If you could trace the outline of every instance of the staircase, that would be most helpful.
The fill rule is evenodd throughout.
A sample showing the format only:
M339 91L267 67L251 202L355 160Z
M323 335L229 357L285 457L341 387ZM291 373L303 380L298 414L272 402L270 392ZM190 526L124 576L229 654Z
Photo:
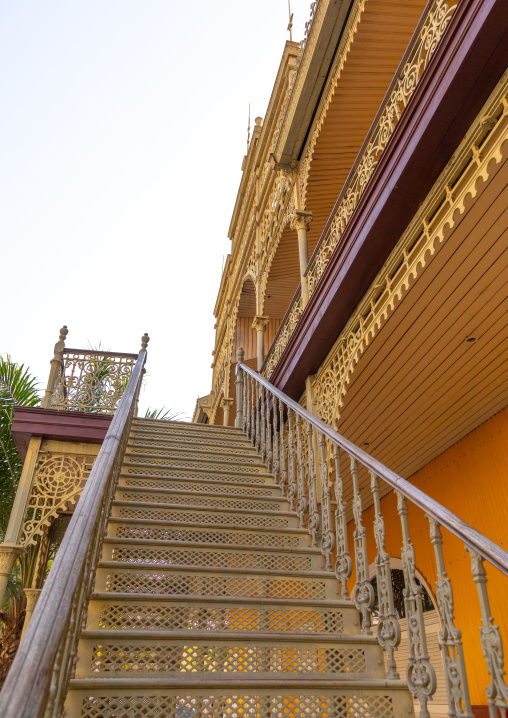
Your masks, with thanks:
M396 718L413 715L413 700L403 681L386 680L383 653L375 637L361 634L359 615L352 602L337 599L339 584L333 573L326 572L320 550L310 547L309 531L299 527L298 519L241 429L136 419L132 425L86 621L80 637L75 678L71 680L64 713L70 718L227 718Z

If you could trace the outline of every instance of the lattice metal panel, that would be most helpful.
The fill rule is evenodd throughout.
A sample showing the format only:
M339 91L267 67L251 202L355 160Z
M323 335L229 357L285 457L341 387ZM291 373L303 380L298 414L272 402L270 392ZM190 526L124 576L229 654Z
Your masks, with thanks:
M226 456L224 451L202 453L190 452L186 452L185 448L179 451L172 447L167 447L159 445L155 442L151 443L143 442L143 444L138 443L134 446L128 446L128 453L139 454L163 454L172 459L186 459L195 460L199 457L203 457L203 460L210 458L217 460L220 456L229 461L235 461L237 465L252 464L261 466L259 458L254 455L247 455L246 453L241 457L236 456L232 457ZM233 452L234 454L245 452L243 449Z
M242 514L237 515L224 513L219 515L206 512L192 511L193 510L185 511L178 512L178 518L189 522L202 523L209 523L229 525L275 528L285 528L289 527L290 517L284 517ZM174 511L166 509L127 507L122 507L119 512L119 516L124 518L161 519L175 519L176 515Z
M272 646L251 644L245 645L224 644L184 645L156 645L149 643L106 643L94 645L90 669L95 673L110 672L160 671L169 672L221 672L292 673L324 673L328 675L355 674L363 674L366 670L365 652L363 648L339 647L293 646L283 647L279 645Z
M153 547L146 548L130 547L115 548L112 553L112 560L119 561L137 563L188 565L213 567L256 568L271 570L306 571L311 569L311 558L306 556L300 556L293 554L280 554L274 553L260 554L234 551L230 552L209 551L202 549L189 549L165 548L157 549Z
M212 444L208 441L204 443L192 441L178 440L170 442L172 446L166 447L168 451L172 451L176 449L189 450L194 447L201 449L219 456L224 456L224 451L220 444ZM259 462L257 456L251 453L248 447L242 446L228 446L227 454L240 454L247 459L254 463ZM154 439L152 440L144 438L136 437L130 447L132 449L136 446L157 447L164 448L160 439ZM195 458L195 454L190 454L190 456Z
M244 451L249 449L251 445L247 441L242 442L232 438L230 439L214 438L207 436L193 437L188 434L184 436L173 433L152 430L149 432L142 432L134 428L131 432L131 437L136 441L150 439L154 440L155 438L170 441L176 445L177 442L184 442L188 444L192 444L204 448L208 446L234 447Z
M179 605L120 603L122 604L107 604L102 607L99 622L99 628L114 630L189 630L271 632L342 634L344 630L343 614L340 610L295 608L289 609L254 607L218 607Z
M160 718L167 716L173 718L275 718L394 718L392 699L389 695L357 696L352 692L350 696L316 695L272 695L268 694L256 695L251 694L245 695L181 695L97 696L88 697L83 700L81 718Z
M219 529L168 528L153 526L127 526L116 526L115 536L122 538L136 538L162 540L185 541L242 545L280 547L299 547L299 537L288 534L273 534L266 532L226 531Z
M138 573L133 570L126 572L116 572L111 570L107 577L106 592L112 592L161 594L231 596L306 599L324 599L326 595L326 586L324 581L273 577L244 577L191 574L181 575L169 573L149 572Z
M246 499L236 500L224 497L218 498L207 496L200 496L192 494L179 495L177 494L155 494L139 492L131 493L128 491L123 491L121 486L119 486L117 492L121 491L121 499L128 501L160 503L164 503L176 505L182 505L203 506L210 508L281 511L283 507L282 503L275 501L269 503L266 501L258 501Z
M183 475L189 478L199 479L205 481L237 482L238 478L233 475L202 472L187 471L187 469L177 470L162 467L160 468L151 467L146 469L140 466L132 467L125 463L122 469L122 474L126 473L144 475L173 477L179 479L183 478ZM266 483L266 477L254 473L249 475L248 480L249 482L262 484Z
M194 460L187 459L173 458L169 456L155 456L153 455L149 457L137 456L127 460L123 465L128 467L131 463L140 464L161 465L170 467L175 466L181 466L184 468L205 468L210 470L225 471L229 470L234 471L240 471L244 473L266 473L266 468L262 466L252 466L250 465L241 467L237 464L232 466L222 463L216 463L208 461L196 461L194 456Z
M130 478L126 479L123 485L128 486L145 486L153 488L158 488L187 491L215 493L224 493L233 495L258 496L270 497L274 496L273 490L269 487L265 488L248 486L236 485L232 483L228 484L214 484L210 482L206 482L192 484L181 482L168 481L168 479L161 478L161 480L141 478Z

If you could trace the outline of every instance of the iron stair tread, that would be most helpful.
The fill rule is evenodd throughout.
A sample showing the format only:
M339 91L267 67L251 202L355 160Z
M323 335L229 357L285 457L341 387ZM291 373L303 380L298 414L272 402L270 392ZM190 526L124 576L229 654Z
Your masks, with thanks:
M250 501L254 500L267 503L267 505L271 502L274 504L289 503L288 499L282 496L273 496L241 495L234 495L224 492L197 491L190 489L162 488L146 486L131 485L127 486L118 484L115 491L127 491L142 492L150 494L162 494L166 496L177 495L179 496L186 495L192 496L197 495L212 498L226 498L230 499Z
M95 592L90 595L90 601L133 602L141 601L145 602L162 603L208 604L213 603L220 604L239 604L253 608L260 606L278 609L289 607L298 608L318 609L325 608L358 611L352 601L341 599L268 598L262 597L225 596L181 594L164 594Z
M271 515L275 518L296 518L296 513L292 511L272 511L268 509L260 510L235 508L233 509L227 507L219 508L215 507L199 506L191 504L176 504L156 502L140 501L133 501L122 499L115 499L112 506L123 506L149 508L169 509L177 511L182 510L192 510L201 512L226 513L230 515L235 514L253 514L262 516Z
M164 437L175 440L179 440L185 438L188 440L192 439L194 440L213 441L217 439L233 446L252 446L243 432L236 434L230 434L224 433L218 434L186 432L178 430L165 429L163 430L136 426L132 426L129 435L130 438L138 436L153 437L153 438Z
M209 473L220 475L226 475L250 477L254 474L259 477L268 478L273 479L273 475L266 470L263 472L253 472L237 471L229 469L223 469L209 468L205 466L201 467L192 467L188 466L154 463L135 461L123 461L121 469L121 473L125 473L125 467L138 467L156 469L168 469L174 471L185 471Z
M146 526L154 525L159 527L166 526L173 528L181 527L211 529L215 528L220 529L236 530L253 533L261 532L266 533L296 534L310 537L307 529L298 527L277 527L273 528L269 527L252 527L241 525L199 523L181 520L152 519L134 518L127 518L112 516L108 518L108 523L114 523L134 525L139 524Z
M205 463L208 462L223 465L227 468L230 465L240 465L255 468L262 468L266 471L266 467L261 461L251 462L243 460L241 455L224 457L222 452L217 458L213 458L208 455L204 457L197 455L185 455L169 453L162 453L155 451L130 451L127 449L123 456L130 457L128 461L151 458L163 459L168 462L179 461L187 462L188 461L193 461ZM194 454L198 452L188 452Z
M132 425L139 426L144 425L148 426L167 427L177 430L195 432L226 433L238 434L243 432L242 430L236 427L216 425L204 425L188 422L171 421L163 420L149 419L141 417L135 417L132 421Z
M316 547L288 547L236 544L218 543L157 539L152 539L121 537L113 537L107 536L102 540L108 544L124 544L132 546L138 545L147 547L152 546L175 547L190 548L208 550L212 549L222 550L273 553L285 553L293 555L312 556L322 556L320 549Z
M263 465L260 457L252 446L245 447L245 452L232 454L224 457L224 450L213 445L207 448L197 447L193 443L191 452L199 456L205 454L208 458L217 457L224 460L231 461L237 458L240 459L243 457L257 460L254 462L248 462L254 465ZM126 449L126 453L141 453L132 451L133 448L140 448L148 450L153 450L156 454L158 449L165 456L175 452L177 454L187 450L179 446L167 446L167 442L161 442L157 444L145 444L129 440ZM146 453L152 453L151 451Z
M267 488L273 490L273 496L277 496L276 491L278 490L281 496L281 488L276 484L260 483L241 481L219 481L194 477L178 477L159 475L153 475L121 473L119 478L140 481L167 481L169 487L174 482L183 482L188 483L191 488L193 485L200 486L206 486L223 487L226 489L225 493L232 494L232 492L227 490L237 486L252 490L254 492L249 498L256 498L256 491L266 490ZM118 484L118 486L126 487L126 484ZM139 486L143 487L145 483L140 483Z
M100 560L96 569L116 569L137 571L142 570L147 570L168 571L172 572L183 571L190 573L215 574L225 574L232 575L239 574L245 577L249 576L258 577L256 576L267 577L279 576L282 578L297 579L306 578L304 579L333 580L337 582L334 572L311 570L292 571L277 569L264 569L241 567L216 567L204 565L170 564L135 563L122 561Z
M310 633L230 631L202 631L192 631L192 641L225 641L232 641L244 643L255 642L281 642L288 641L292 643L302 642L309 643L329 643L336 645L338 641L345 644L374 645L379 646L377 637L358 634ZM117 640L121 639L148 640L155 644L158 640L164 641L177 640L189 641L189 630L179 630L171 631L142 629L138 630L108 629L85 629L80 634L80 638L94 639L103 641L109 639Z

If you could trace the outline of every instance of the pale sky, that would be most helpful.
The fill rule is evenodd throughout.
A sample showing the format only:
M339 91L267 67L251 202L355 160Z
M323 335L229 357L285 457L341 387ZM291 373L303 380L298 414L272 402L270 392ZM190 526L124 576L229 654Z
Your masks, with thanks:
M15 361L29 365L44 387L59 327L68 324L67 346L77 348L100 345L105 349L137 353L143 332L150 333L147 386L141 398L141 409L167 406L190 417L197 397L209 393L214 332L213 312L224 258L231 249L227 235L246 147L248 106L251 102L251 120L264 115L287 36L288 0L234 0L182 2L167 0L0 0L0 218L2 310L0 317L0 354L10 353ZM292 0L295 40L301 40L309 13L310 0Z

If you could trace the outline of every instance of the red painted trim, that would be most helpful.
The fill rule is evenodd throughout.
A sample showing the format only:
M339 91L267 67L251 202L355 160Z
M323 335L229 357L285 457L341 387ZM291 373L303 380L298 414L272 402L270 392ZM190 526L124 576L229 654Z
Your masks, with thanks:
M40 436L44 438L66 441L93 443L101 443L104 439L112 419L112 415L67 411L60 411L18 406L15 410L12 428L12 434L21 457L25 458L31 436Z
M341 240L304 312L300 322L271 378L273 383L295 399L303 393L306 376L315 373L401 235L421 204L508 65L508 2L504 0L462 0L457 9L430 63L391 138Z
M476 718L489 718L489 710L488 706L487 706L473 705L475 706L471 706L473 714Z

